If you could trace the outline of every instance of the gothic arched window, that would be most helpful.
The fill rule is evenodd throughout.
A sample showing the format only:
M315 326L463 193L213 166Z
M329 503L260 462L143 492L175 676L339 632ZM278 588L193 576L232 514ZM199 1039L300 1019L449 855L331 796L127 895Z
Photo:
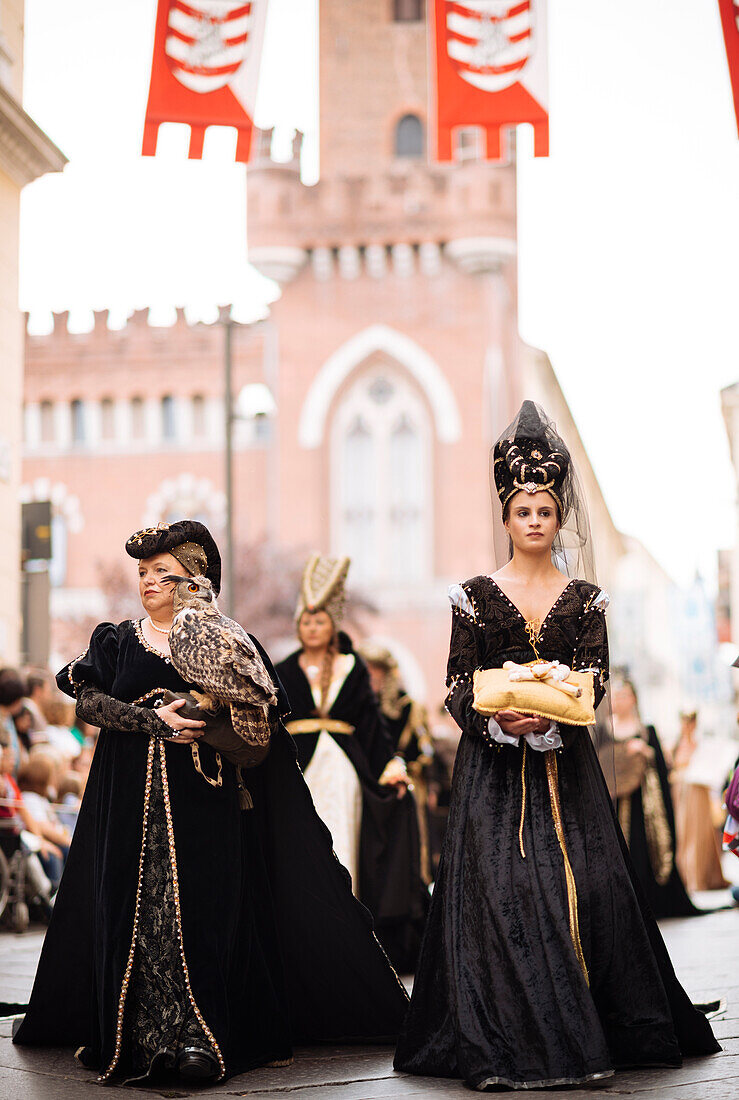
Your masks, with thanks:
M73 444L77 444L84 443L86 439L86 422L84 402L80 399L73 399L70 406L71 428L71 435Z
M101 439L108 441L115 439L115 412L113 398L105 398L101 399L100 408L100 429Z
M161 399L160 407L161 411L161 426L162 438L166 440L173 440L176 435L175 402L173 396L169 395L165 395Z
M425 141L423 124L418 116L414 114L406 114L400 118L396 126L395 137L395 155L399 157L412 158L419 158L423 156L425 151Z
M352 573L358 583L388 584L423 581L431 570L431 486L430 427L425 407L409 383L397 371L381 367L362 376L348 392L336 412L332 430L332 544L336 553L352 556Z
M424 19L424 0L393 0L394 22L415 22Z

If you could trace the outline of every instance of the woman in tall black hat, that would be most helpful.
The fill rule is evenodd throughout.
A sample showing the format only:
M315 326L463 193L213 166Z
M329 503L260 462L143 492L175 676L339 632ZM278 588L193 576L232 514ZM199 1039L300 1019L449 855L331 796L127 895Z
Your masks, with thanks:
M204 712L190 709L183 718L183 700L165 701L164 690L183 695L194 689L172 667L168 637L173 618L173 575L204 577L218 594L221 565L216 543L202 523L186 520L136 532L125 547L137 561L143 618L97 626L87 651L59 673L58 686L77 699L77 714L101 729L73 841L44 946L28 1011L15 1034L16 1044L76 1046L82 1063L99 1071L101 1082L144 1079L175 1070L183 1078L218 1079L262 1064L288 1064L294 1042L388 1039L398 1030L408 999L373 935L370 916L353 897L348 878L332 854L330 836L316 814L296 761L293 743L279 721L288 705L271 663L254 638L261 682L274 688L268 714L269 752L255 748L250 769L241 771L211 744L215 728Z
M554 426L532 402L525 402L515 421L496 444L492 457L495 487L510 548L510 560L492 576L480 575L450 589L452 612L447 707L463 732L456 761L448 828L408 1016L395 1058L396 1069L418 1074L463 1077L471 1087L539 1088L591 1082L627 1066L678 1066L683 1055L709 1054L719 1049L705 1016L692 1005L676 978L662 940L635 878L588 729L503 709L488 718L474 708L473 674L512 662L519 683L531 661L555 662L591 674L596 702L604 699L608 670L605 592L583 576L589 569L587 517L569 453Z

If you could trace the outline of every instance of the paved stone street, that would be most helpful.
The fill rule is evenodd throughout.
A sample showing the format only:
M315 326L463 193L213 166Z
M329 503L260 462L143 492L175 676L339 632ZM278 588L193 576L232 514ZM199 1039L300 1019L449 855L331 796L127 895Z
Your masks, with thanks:
M597 1090L598 1095L620 1097L629 1095L639 1100L735 1100L739 1095L739 910L724 910L697 919L662 922L662 929L681 981L696 1001L723 995L727 1001L726 1012L713 1024L724 1051L718 1056L688 1061L680 1070L655 1070L619 1074ZM392 1049L385 1047L324 1047L299 1050L291 1068L259 1070L232 1079L221 1086L192 1090L174 1085L170 1088L126 1089L126 1095L176 1097L247 1097L291 1100L380 1100L386 1098L470 1096L461 1082L404 1076L392 1071ZM68 1050L36 1050L11 1046L11 1020L0 1021L0 1100L75 1100L99 1096L93 1075L79 1067ZM9 933L0 936L0 1000L23 1001L29 993L43 932L32 931L19 937ZM550 1091L546 1095L563 1100L584 1100L593 1096L593 1089ZM729 894L700 895L701 904L720 905Z

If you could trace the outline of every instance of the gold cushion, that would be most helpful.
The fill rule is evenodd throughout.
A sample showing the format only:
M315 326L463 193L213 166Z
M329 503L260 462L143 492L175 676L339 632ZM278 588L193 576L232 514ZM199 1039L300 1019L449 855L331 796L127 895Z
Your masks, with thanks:
M570 672L565 681L582 689L579 699L546 682L534 680L511 681L508 669L496 668L475 671L473 681L473 705L475 710L484 715L491 716L501 710L510 709L529 715L542 717L569 725L586 726L595 724L594 701L594 678L592 672Z

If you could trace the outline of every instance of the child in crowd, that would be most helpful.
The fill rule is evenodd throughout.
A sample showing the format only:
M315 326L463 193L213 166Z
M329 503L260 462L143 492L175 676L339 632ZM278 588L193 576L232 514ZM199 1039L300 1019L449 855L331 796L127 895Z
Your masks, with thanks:
M0 846L8 859L20 849L25 853L25 873L26 881L43 915L48 919L51 912L52 883L44 871L41 859L55 858L61 861L63 852L54 843L43 836L41 825L32 815L16 782L13 773L15 754L5 731L0 731Z
M60 882L64 864L71 839L70 833L59 820L48 796L53 791L52 797L56 797L55 781L56 777L56 761L49 755L34 750L27 762L21 766L18 776L18 785L22 793L25 806L39 827L39 833L43 839L55 846L56 852L39 852L44 870L56 890Z
M65 808L57 810L57 815L60 822L72 836L76 824L86 777L75 771L68 771L59 784L58 803Z

